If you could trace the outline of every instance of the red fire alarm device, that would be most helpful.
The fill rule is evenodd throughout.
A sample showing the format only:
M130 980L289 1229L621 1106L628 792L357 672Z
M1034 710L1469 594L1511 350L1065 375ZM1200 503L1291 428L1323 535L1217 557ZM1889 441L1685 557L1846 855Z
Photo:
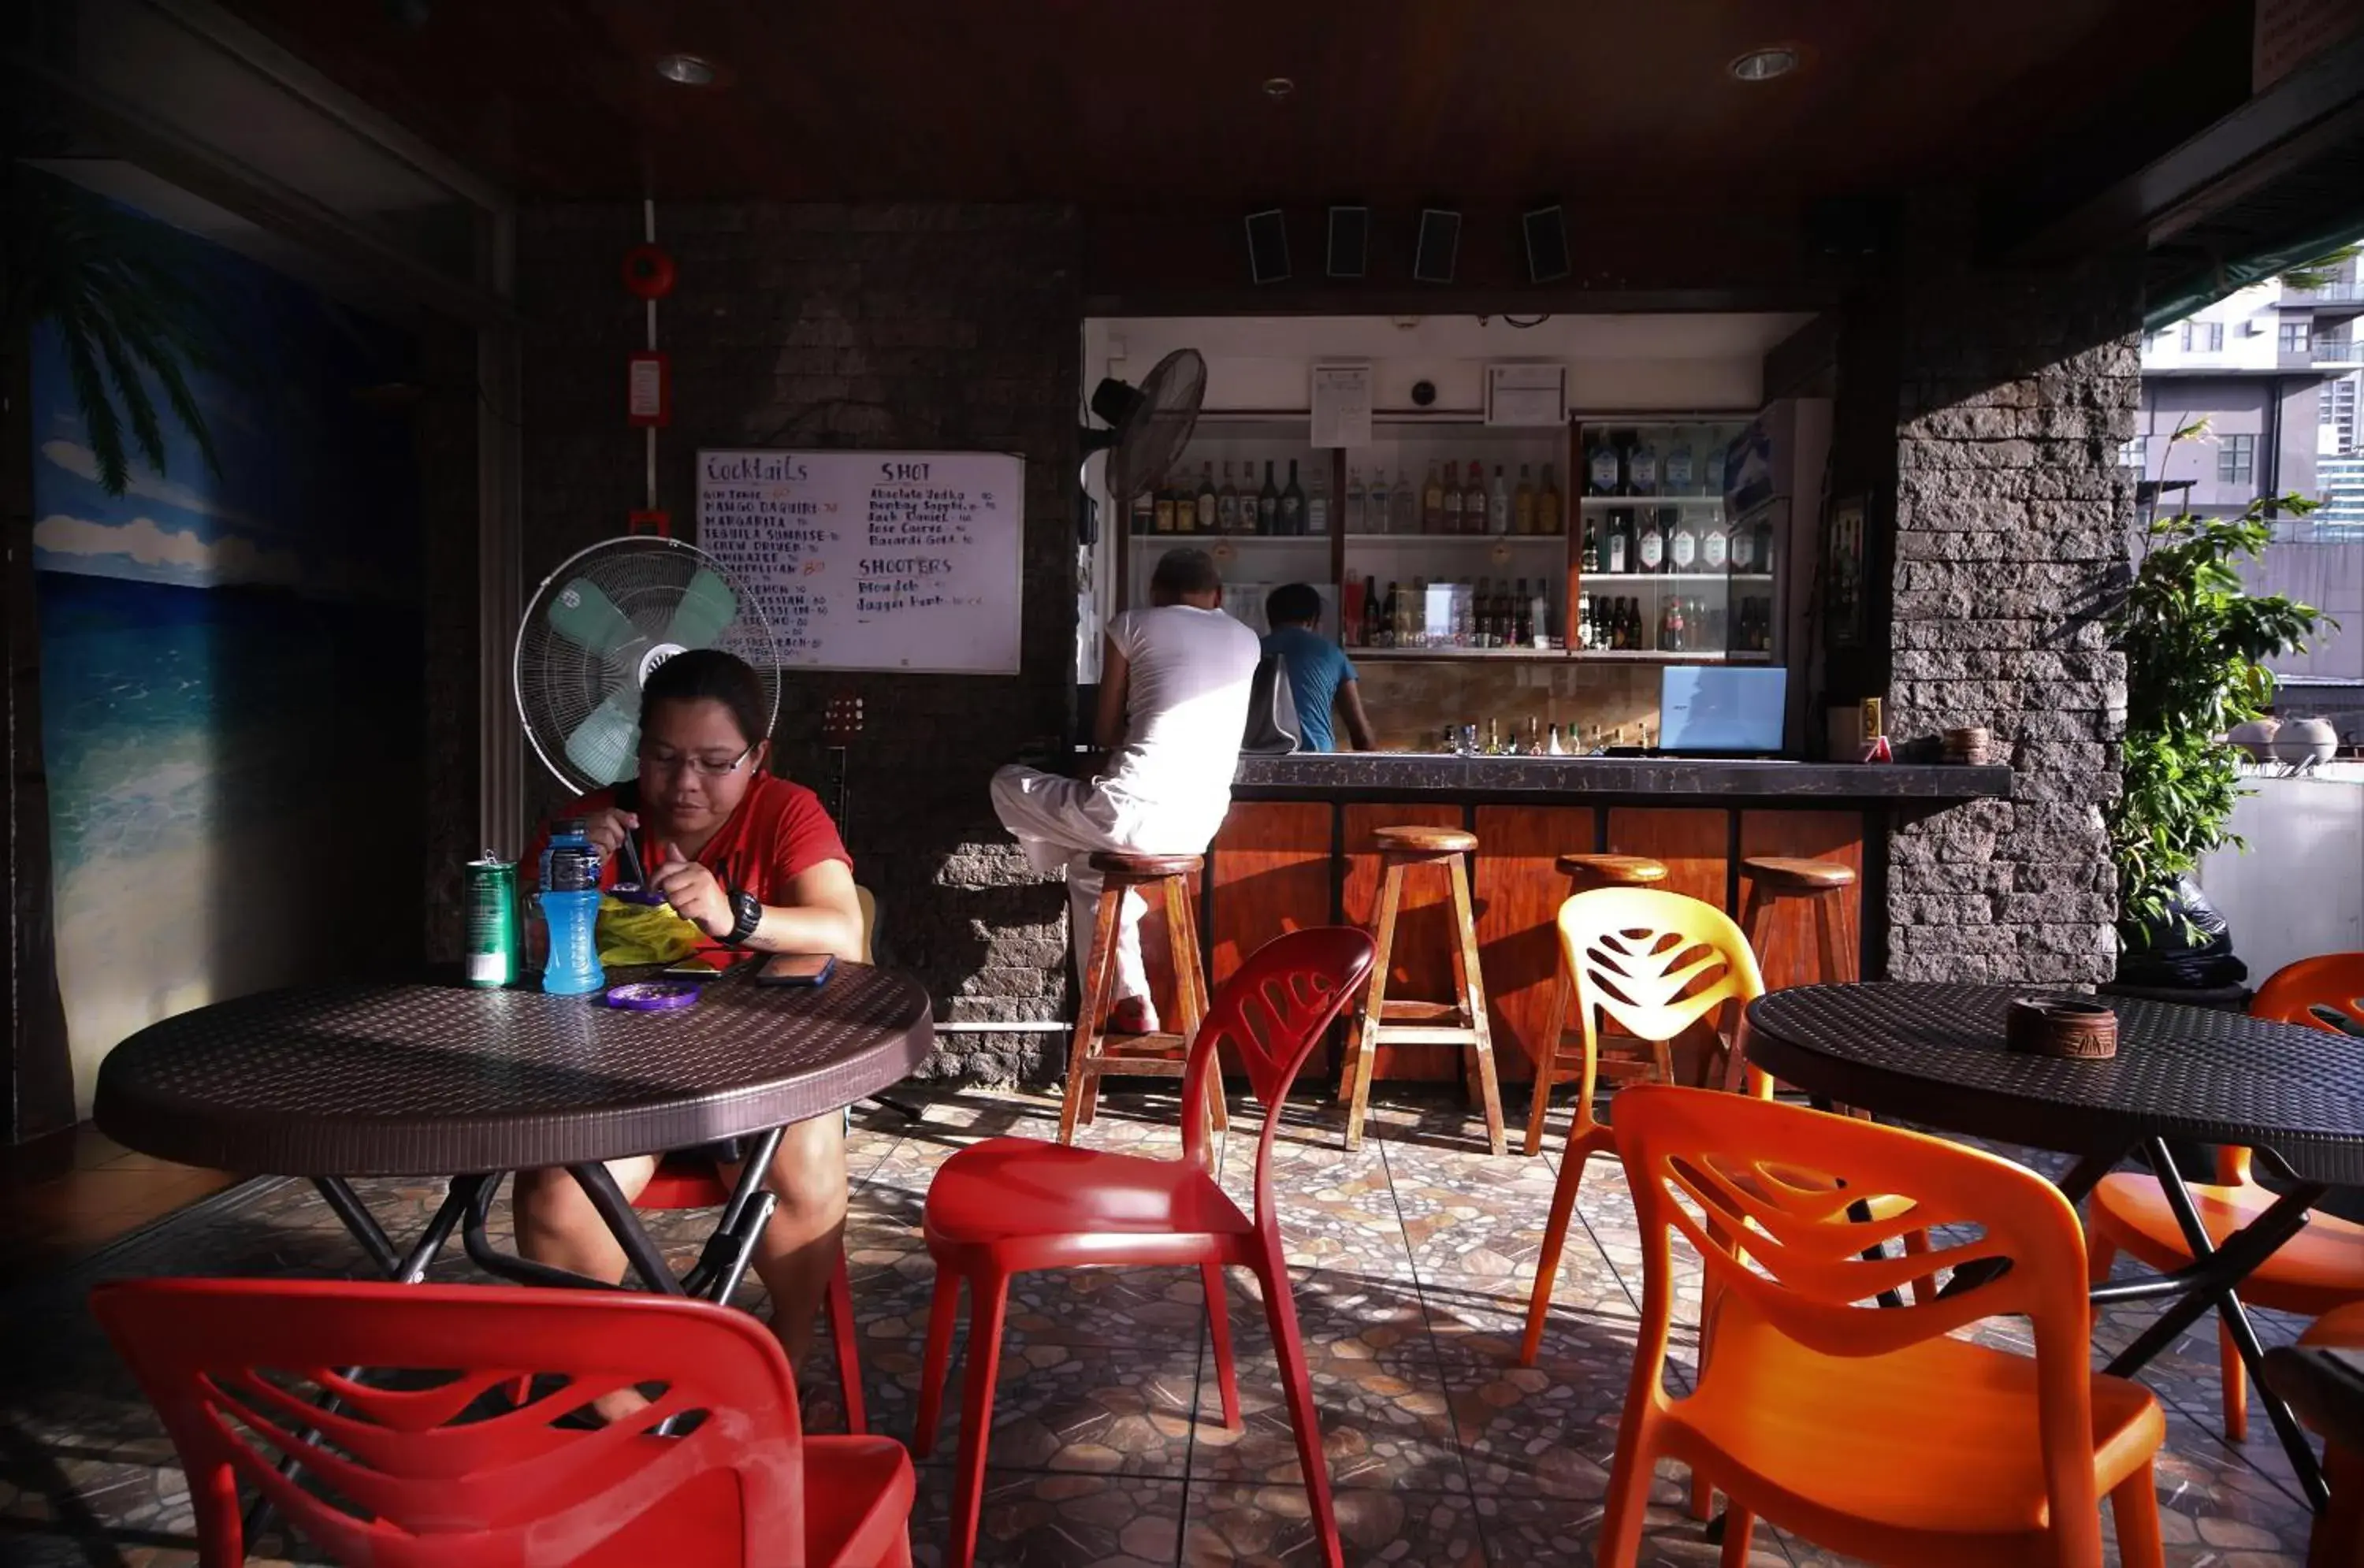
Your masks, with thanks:
M675 285L677 276L675 263L666 251L652 243L634 247L626 252L623 264L623 279L628 291L641 300L653 301L668 296Z
M663 427L670 423L670 375L668 356L658 351L638 351L629 356L628 421L634 428Z
M647 532L664 538L671 538L669 513L658 510L632 510L628 516L628 534L637 536Z

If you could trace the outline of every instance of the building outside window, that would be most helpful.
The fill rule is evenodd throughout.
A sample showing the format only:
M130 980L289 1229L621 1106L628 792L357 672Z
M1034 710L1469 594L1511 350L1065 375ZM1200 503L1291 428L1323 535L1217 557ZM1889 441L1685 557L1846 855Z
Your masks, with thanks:
M2311 322L2303 320L2282 322L2280 328L2280 349L2285 352L2305 352L2311 348Z
M2220 438L2216 476L2221 484L2248 485L2254 483L2255 447L2256 438L2251 435L2232 435Z
M2181 324L2181 347L2186 351L2221 351L2224 345L2224 328L2221 322L2188 320Z

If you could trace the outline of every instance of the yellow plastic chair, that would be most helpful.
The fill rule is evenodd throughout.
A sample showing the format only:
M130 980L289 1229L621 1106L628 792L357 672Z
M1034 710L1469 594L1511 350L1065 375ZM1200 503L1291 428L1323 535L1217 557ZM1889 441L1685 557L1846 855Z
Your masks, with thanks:
M1737 1049L1738 1011L1765 990L1755 956L1737 926L1718 908L1686 895L1657 888L1614 886L1573 895L1562 904L1557 919L1565 973L1573 977L1581 1054L1573 1118L1556 1181L1521 1351L1521 1365L1533 1365L1540 1345L1558 1267L1584 1172L1592 1155L1611 1151L1611 1132L1594 1117L1600 1014L1605 1013L1638 1040L1653 1045L1677 1038L1712 1008L1730 1006L1734 1016L1722 1032L1728 1051ZM1751 1080L1769 1093L1760 1073Z
M2318 1211L2240 1284L2237 1294L2244 1304L2315 1318L2364 1296L2364 1226ZM2118 1251L2125 1251L2153 1268L2169 1272L2191 1265L2193 1257L2158 1180L2151 1175L2120 1172L2102 1178L2091 1195L2089 1216L2091 1281L2106 1282ZM2250 1016L2342 1035L2346 1032L2315 1011L2325 1008L2364 1028L2364 953L2341 953L2300 960L2273 973L2250 1001ZM2280 1195L2255 1180L2247 1149L2223 1147L2216 1151L2216 1183L2189 1184L2202 1227L2216 1246L2262 1214ZM2218 1330L2221 1396L2225 1435L2234 1442L2247 1440L2248 1381L2247 1367L2220 1320Z
M2157 1568L2164 1562L2152 1465L2166 1431L2158 1403L2138 1384L2092 1372L2083 1238L2067 1198L2035 1173L1990 1154L1894 1128L1730 1094L1643 1084L1620 1095L1613 1135L1637 1206L1645 1285L1637 1348L1620 1429L1597 1561L1607 1568L1634 1563L1656 1462L1672 1457L1731 1498L1722 1562L1745 1563L1756 1516L1838 1552L1890 1564L2099 1567L2102 1548L2098 1499L2109 1496L2124 1568ZM1670 1398L1664 1379L1676 1283L1671 1246L1678 1232L1699 1252L1716 1301L1714 1329L1691 1395ZM1952 1296L1890 1308L1866 1305L1930 1266L2008 1259L2008 1270ZM1997 1315L2028 1319L2033 1358L1950 1336ZM1906 1227L1969 1229L1928 1257L1864 1257ZM1885 1218L1857 1221L1849 1204L1874 1194L1893 1200Z

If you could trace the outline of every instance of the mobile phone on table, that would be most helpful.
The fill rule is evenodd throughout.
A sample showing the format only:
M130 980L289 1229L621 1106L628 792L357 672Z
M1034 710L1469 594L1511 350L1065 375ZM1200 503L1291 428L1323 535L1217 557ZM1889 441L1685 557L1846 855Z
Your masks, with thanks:
M777 954L766 960L757 971L755 980L758 984L814 987L824 984L833 972L836 962L834 955L818 954Z
M723 970L701 957L693 956L667 966L663 972L663 977L668 980L703 982L719 978Z

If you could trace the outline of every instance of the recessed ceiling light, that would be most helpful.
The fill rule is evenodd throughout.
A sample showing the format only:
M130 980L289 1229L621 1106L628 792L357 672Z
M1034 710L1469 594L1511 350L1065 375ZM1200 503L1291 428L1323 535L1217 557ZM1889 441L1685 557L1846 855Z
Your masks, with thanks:
M716 68L705 59L688 53L673 53L662 57L654 63L657 73L666 81L687 86L701 86L712 83L717 76Z
M1292 95L1295 89L1295 83L1290 78L1276 76L1264 81L1262 90L1266 96L1276 101L1285 100Z
M1755 50L1740 55L1730 62L1727 69L1734 79L1749 83L1768 81L1793 72L1801 63L1801 53L1794 46L1778 45Z

